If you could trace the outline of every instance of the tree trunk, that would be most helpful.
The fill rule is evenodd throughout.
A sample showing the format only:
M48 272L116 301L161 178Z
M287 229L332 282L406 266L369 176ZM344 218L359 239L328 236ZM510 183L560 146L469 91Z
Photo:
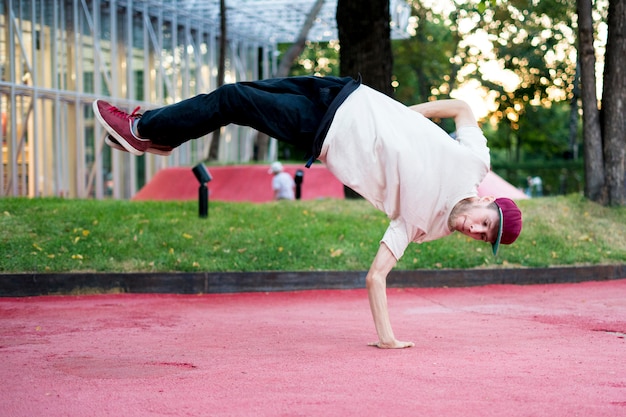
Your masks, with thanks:
M581 68L581 92L583 112L583 141L585 165L585 196L591 200L602 204L606 203L606 194L604 190L604 165L602 149L602 136L596 91L595 64L595 52L593 46L592 0L577 0L579 43L578 51Z
M391 82L393 60L391 46L389 0L338 0L336 16L340 49L340 75L345 76L350 76L355 78L360 74L365 84L389 96L393 96L393 88ZM345 198L359 198L359 194L344 186Z
M338 0L336 15L340 48L340 75L357 77L360 73L365 84L390 96L394 95L391 81L393 60L391 46L389 0L372 0L368 1L356 0Z
M274 77L287 77L293 63L302 52L304 49L309 32L313 25L325 1L326 0L317 0L307 16L300 31L298 38L295 43L293 43L282 58L276 73ZM257 149L257 160L265 160L269 142L269 135L258 131L256 139Z
M217 89L224 84L226 53L227 42L226 41L227 34L226 7L225 0L220 0L220 27L219 50L218 70L217 79ZM217 129L213 133L207 158L208 161L217 161L219 154L219 146L221 129Z
M608 195L608 205L626 205L626 185L624 179L626 143L626 72L623 61L626 54L626 0L610 0L608 15L608 34L605 57L605 64L603 82L604 87L602 98L602 120L603 126L602 133L604 140L605 179Z
M575 73L572 97L570 104L569 140L570 148L570 154L568 159L578 160L578 130L580 90L580 61L578 60Z

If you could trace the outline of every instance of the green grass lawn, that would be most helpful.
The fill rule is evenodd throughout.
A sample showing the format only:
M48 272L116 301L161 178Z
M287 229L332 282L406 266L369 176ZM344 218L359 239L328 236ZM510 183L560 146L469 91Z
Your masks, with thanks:
M0 203L0 272L61 272L84 271L128 272L151 271L185 271L189 272L252 271L367 270L388 223L384 215L362 200L327 200L266 203L262 204L210 202L209 218L199 218L197 202L139 202L135 201L1 198ZM410 245L396 269L421 269L535 267L621 263L626 260L626 208L607 208L589 202L577 195L541 198L519 202L525 221L521 236L515 244L501 247L499 257L492 257L490 245L472 240L458 233L434 242Z

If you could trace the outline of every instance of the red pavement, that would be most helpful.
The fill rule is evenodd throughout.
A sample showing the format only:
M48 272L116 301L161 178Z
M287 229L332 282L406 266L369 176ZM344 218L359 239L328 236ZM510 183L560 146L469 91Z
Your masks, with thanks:
M553 416L625 416L626 408L626 280L527 286L498 285L466 288L389 289L389 301L394 328L399 339L416 341L416 348L388 352L365 345L376 338L364 289L197 295L124 295L56 296L0 299L0 350L2 357L0 395L0 415L16 417L49 416L273 416Z

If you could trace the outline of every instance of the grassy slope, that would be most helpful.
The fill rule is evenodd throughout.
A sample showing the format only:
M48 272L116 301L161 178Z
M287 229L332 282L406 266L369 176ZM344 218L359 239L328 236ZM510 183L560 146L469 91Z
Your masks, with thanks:
M325 200L258 204L211 202L208 220L197 217L197 202L149 202L3 198L0 202L0 272L141 271L245 271L367 270L387 225L387 219L364 201ZM502 248L499 257L493 258L489 245L473 241L457 233L441 240L420 245L411 243L397 269L501 267L543 267L557 265L620 263L626 261L626 208L604 208L573 195L566 197L543 198L519 202L525 221L523 233L514 245Z

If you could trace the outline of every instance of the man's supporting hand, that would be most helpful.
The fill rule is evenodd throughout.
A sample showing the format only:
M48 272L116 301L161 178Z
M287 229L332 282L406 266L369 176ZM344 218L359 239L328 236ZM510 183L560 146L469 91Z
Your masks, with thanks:
M386 349L399 349L413 347L415 343L411 342L406 342L394 340L393 342L389 343L384 343L379 341L377 342L368 343L368 346L379 347L377 348Z

